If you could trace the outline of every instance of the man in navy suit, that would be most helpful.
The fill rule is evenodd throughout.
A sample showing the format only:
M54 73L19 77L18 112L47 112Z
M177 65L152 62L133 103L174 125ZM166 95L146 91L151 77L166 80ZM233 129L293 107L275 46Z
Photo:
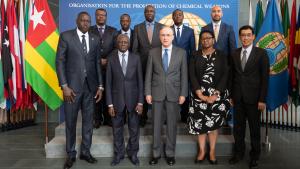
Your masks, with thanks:
M128 36L130 44L129 45L128 51L132 51L133 39L133 31L130 27L131 21L130 15L126 13L120 16L120 21L121 29L117 32L120 34L124 34Z
M221 20L221 19L223 15L222 10L220 6L214 6L211 11L211 14L212 22L202 28L202 30L208 30L212 32L214 32L215 37L215 41L214 48L225 52L223 53L229 57L236 48L237 47L236 44L235 34L232 26L222 21ZM201 43L199 43L198 49L201 49Z
M99 48L100 45L98 36L88 32L90 25L90 15L86 12L80 12L77 17L77 29L71 30L61 33L59 40L56 56L56 67L58 79L63 92L64 100L64 107L66 131L66 143L67 159L63 168L67 169L71 168L76 159L76 152L75 148L76 142L76 125L78 112L81 108L82 116L82 141L80 149L80 159L85 160L90 163L95 163L98 161L90 154L90 148L92 143L93 123L94 102L95 104L101 100L103 87L101 72L101 65L98 64L100 59L99 54L100 53Z
M139 161L137 155L139 148L139 119L138 115L142 114L144 97L143 90L143 83L142 68L139 56L132 53L128 51L129 45L129 39L127 35L119 34L117 40L118 50L115 50L109 55L106 76L106 99L108 107L108 112L112 118L114 151L114 157L111 163L112 166L118 165L125 155L125 147L123 130L124 128L124 118L127 113L128 119L129 138L126 150L128 156L131 162L135 165L139 165Z
M95 13L96 25L92 26L91 25L90 32L95 34L99 36L100 40L100 52L102 71L103 75L102 75L105 85L105 74L107 63L107 56L115 49L116 43L115 45L115 40L118 34L117 29L106 24L107 18L107 11L102 8L98 8L100 9L96 9ZM111 125L111 120L109 114L108 116L107 107L105 101L105 99L102 99L100 103L96 105L95 115L94 116L94 126L95 128L99 128L101 123L108 125Z
M173 45L177 46L184 49L186 52L187 60L189 64L189 58L193 50L194 52L195 48L195 41L194 30L190 28L187 26L183 25L183 21L184 17L183 11L179 9L177 9L173 11L172 16L174 23L174 24L172 27L173 30L175 34L175 37L173 41ZM186 122L188 114L189 108L189 101L188 96L186 100L184 103L181 107L181 120L182 122Z

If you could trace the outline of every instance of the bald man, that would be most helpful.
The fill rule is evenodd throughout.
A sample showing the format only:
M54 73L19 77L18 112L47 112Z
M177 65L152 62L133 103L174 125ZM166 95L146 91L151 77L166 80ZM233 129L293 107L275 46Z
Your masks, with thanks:
M160 41L162 44L160 47L154 48L149 51L149 57L147 63L145 82L145 90L146 100L148 104L152 104L153 128L153 156L149 163L150 165L154 165L158 163L158 160L161 156L161 135L162 121L163 117L166 117L167 127L167 135L165 152L167 164L171 166L175 164L176 130L177 129L176 124L180 109L180 105L183 104L188 93L188 85L187 62L186 52L185 50L172 45L174 37L173 29L169 27L165 27L160 30L159 37Z

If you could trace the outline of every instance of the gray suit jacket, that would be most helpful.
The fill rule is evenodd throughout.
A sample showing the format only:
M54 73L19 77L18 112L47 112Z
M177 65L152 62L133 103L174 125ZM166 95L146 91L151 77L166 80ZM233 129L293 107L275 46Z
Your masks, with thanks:
M102 80L100 62L100 50L99 52L100 46L99 39L96 35L89 33L89 52L86 54L84 54L82 45L75 29L61 33L59 40L56 56L56 67L58 79L60 85L66 84L76 92L81 92L85 79L86 78L89 86L92 92L96 92L99 86L102 85Z
M122 112L126 105L128 112L134 112L135 107L139 103L143 103L144 98L143 91L143 80L140 57L130 52L129 53L127 66L126 75L123 74L121 65L119 59L117 50L115 50L108 56L108 62L106 74L106 102L108 106L112 104L117 112Z
M161 43L159 37L159 32L163 25L157 22L155 22L154 26L152 42L151 45L148 37L145 22L143 22L134 26L134 37L132 49L133 52L141 57L142 67L142 68L145 73L146 68L149 51L150 49L161 46Z
M169 66L166 73L163 68L162 57L162 47L158 47L150 50L148 59L147 66L145 81L145 95L152 95L153 101L163 101L166 97L168 101L174 102L178 102L179 96L188 96L188 81L187 62L186 51L180 48L173 45L171 55Z

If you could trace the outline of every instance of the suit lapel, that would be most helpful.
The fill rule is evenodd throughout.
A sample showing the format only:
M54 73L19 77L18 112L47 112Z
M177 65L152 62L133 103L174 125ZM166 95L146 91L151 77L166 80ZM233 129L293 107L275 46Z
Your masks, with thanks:
M75 28L74 33L73 37L74 41L74 42L77 47L77 50L78 48L80 52L84 57L85 55L83 51L83 47L80 40L76 31L77 31Z
M156 41L157 38L160 38L156 35L159 35L159 29L158 24L156 21L154 24L154 27L152 39L152 44L155 40Z
M241 49L243 48L239 48L237 52L237 55L235 57L236 63L238 64L236 64L239 71L243 72L241 65L241 57L240 59Z
M175 58L175 53L177 53L177 48L173 46L172 48L170 61L167 72L171 72L170 71L175 63L176 57Z
M250 64L253 64L255 61L256 56L255 53L255 47L253 46L248 59L247 60L244 70L244 73L247 69L248 68L252 65Z
M144 22L141 26L142 30L141 28L142 33L141 31L142 35L145 35L147 40L147 43L150 44L151 44L149 39L148 38L147 30L146 26L146 22ZM152 40L153 42L153 38L152 36Z
M89 50L88 55L90 52L91 50L92 52L93 47L93 43L95 39L94 38L92 34L90 32L89 34Z
M114 56L114 60L113 58L115 64L113 64L117 66L116 67L123 76L124 78L123 70L122 72L122 68L119 58L118 51L116 50L115 54L111 56Z
M129 51L128 57L126 71L126 75L124 76L128 76L129 72L130 69L128 68L132 67L132 59L131 54Z
M225 32L225 28L224 23L221 22L219 30L219 35L217 41L218 43L221 39L219 38L222 37L221 34L223 32Z

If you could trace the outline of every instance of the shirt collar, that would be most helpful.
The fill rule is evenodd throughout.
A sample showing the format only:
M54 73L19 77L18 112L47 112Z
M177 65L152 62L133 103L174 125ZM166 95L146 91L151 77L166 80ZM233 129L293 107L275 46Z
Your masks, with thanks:
M247 55L249 55L253 47L253 43L247 47L246 48L242 47L242 53L245 49L247 51Z
M82 37L82 35L85 35L85 37L88 37L88 32L84 33L79 30L79 28L76 29L76 30L79 37Z
M216 25L220 26L221 24L221 20L217 22L212 21L214 27Z
M179 26L178 26L174 24L175 31L177 31L177 28L180 28L181 31L183 27L183 24L182 24Z
M124 34L126 33L130 35L131 31L129 28L128 31L123 31L125 30L121 29L121 33Z
M123 52L120 52L118 49L118 56L122 56ZM129 52L128 49L125 53L124 51L125 56L128 56Z
M154 19L152 22L145 21L146 25L149 25L150 23L151 26L155 24L155 23Z
M167 48L163 46L162 47L163 52L165 49L168 49L168 52L172 50L172 44Z
M104 31L106 26L107 25L102 25L104 26L97 25L98 30L101 26L103 29Z

